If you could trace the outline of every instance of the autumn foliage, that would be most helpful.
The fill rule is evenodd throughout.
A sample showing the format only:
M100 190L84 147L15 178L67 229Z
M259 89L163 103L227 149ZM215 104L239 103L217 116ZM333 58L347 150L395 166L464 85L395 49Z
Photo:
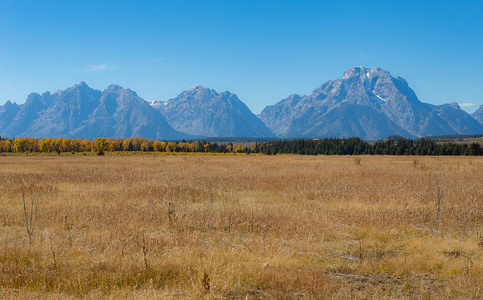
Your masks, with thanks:
M26 137L24 138L17 138L0 140L0 152L12 152L16 153L37 152L47 153L88 152L92 152L99 153L105 151L113 152L117 151L168 152L227 152L231 153L242 152L247 149L242 146L231 143L223 144L196 141L192 142L180 141L157 141L145 138L140 138L136 137L124 139L120 138L116 139L98 138L94 140L84 139L66 139L61 137L56 139L52 138L36 139Z

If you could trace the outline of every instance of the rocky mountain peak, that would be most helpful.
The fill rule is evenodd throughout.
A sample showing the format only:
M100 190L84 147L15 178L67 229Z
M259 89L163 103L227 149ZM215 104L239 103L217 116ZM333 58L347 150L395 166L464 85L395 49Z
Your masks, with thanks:
M105 94L111 94L122 95L125 97L131 97L129 98L135 97L137 98L138 97L137 93L133 91L130 89L125 89L121 86L114 84L112 84L108 86L108 88L102 93Z
M120 91L123 90L123 87L120 86L115 84L112 84L108 86L108 88L104 91L110 93L115 93Z
M81 82L63 91L61 90L58 91L54 94L61 94L65 92L85 91L92 90L84 81L83 81L81 81ZM46 93L48 93L47 91Z
M344 81L349 81L351 82L358 81L362 83L368 83L372 81L381 79L386 80L393 78L391 74L387 71L383 69L379 68L369 68L358 66L356 67L352 67L345 71L341 79Z
M272 136L272 134L262 121L256 117L242 101L234 94L227 91L219 94L215 90L198 85L193 86L179 94L177 97L162 103L160 102L150 104L163 113L171 126L179 131L195 135L221 137L265 137Z
M8 109L15 106L19 106L17 105L19 104L13 103L9 100L7 100L4 105L4 107Z
M259 116L269 128L280 137L299 137L356 136L366 139L379 139L394 134L410 137L464 133L471 133L483 131L482 127L473 120L455 104L440 106L433 106L420 102L416 95L403 78L399 77L394 77L386 70L378 68L367 68L358 66L350 68L344 72L342 78L328 81L315 89L311 95L303 96L299 99L291 96L281 101L275 105L267 106Z
M37 107L44 104L43 103L42 97L40 94L36 93L30 93L27 98L26 102L25 103L25 107L30 107L34 106Z
M206 89L206 88L200 85L195 85L191 86L191 87L187 89L187 91L200 90Z
M89 88L89 86L85 83L87 82L81 81L80 83L74 86L74 87L79 88Z
M457 104L459 103L453 102L448 105L451 106L453 108L457 109L461 109L459 105Z
M205 106L203 107L213 106L212 110L221 107L220 105L226 105L232 94L228 92L222 93L220 94L213 89L208 88L203 86L197 85L190 88L182 92L176 97L172 99L168 100L164 103L165 105L161 110L171 110L175 105L179 107L185 105L191 107L198 107Z
M194 85L189 88L180 94L180 95L184 95L189 98L186 100L192 100L193 97L200 99L206 99L210 97L211 96L218 96L218 94L215 90L199 85Z
M355 67L352 67L346 70L343 75L342 78L343 80L352 79L358 79L362 77L366 74L366 70L367 68L359 66Z

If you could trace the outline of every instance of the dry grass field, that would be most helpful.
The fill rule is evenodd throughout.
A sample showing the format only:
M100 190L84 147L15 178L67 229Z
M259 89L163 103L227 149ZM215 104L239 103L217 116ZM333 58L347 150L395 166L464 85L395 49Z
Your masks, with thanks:
M0 157L0 298L110 298L271 299L380 298L441 299L445 298L483 299L483 157L475 157L311 156L140 155L123 157L119 156ZM22 191L26 202L24 210Z

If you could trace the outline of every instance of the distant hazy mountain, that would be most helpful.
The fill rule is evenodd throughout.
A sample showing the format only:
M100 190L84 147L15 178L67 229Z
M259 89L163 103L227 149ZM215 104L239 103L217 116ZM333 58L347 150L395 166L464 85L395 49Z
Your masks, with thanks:
M12 102L8 101L2 106L0 106L0 130L9 126L10 126L20 110L20 106L15 103L10 103Z
M377 68L354 67L347 70L340 79L327 82L313 91L311 95L304 96L292 95L276 104L265 108L259 116L269 129L280 137L344 137L357 136L364 139L374 140L384 138L390 135L401 135L409 138L437 135L483 133L483 126L477 122L455 104L448 104L437 106L420 102L416 95L403 78L391 76L390 72Z
M483 126L477 122L474 122L474 119L469 114L462 110L458 104L453 102L453 103L435 106L428 104L431 107L433 107L433 111L437 113L438 117L444 120L455 131L460 134L479 134L483 133Z
M0 135L8 137L35 137L39 138L52 137L90 138L105 137L144 137L156 139L175 139L187 137L187 135L179 133L170 126L162 115L134 92L116 85L111 85L103 92L92 89L83 82L64 91L59 91L52 94L48 92L41 95L34 93L29 95L25 104L18 105L8 102L0 108Z
M470 115L476 120L482 125L483 125L483 105L482 105L472 114Z
M244 103L238 99L236 95L229 92L225 92L218 94L215 90L202 87L203 86L193 86L176 97L165 102L151 102L151 105L160 111L166 118L170 125L178 131L195 135L214 137L269 137L274 136L262 121L256 117Z

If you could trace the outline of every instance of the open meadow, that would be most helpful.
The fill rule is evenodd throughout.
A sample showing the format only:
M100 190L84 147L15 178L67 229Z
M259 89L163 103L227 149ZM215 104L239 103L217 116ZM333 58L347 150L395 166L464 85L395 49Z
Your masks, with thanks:
M440 299L445 298L483 299L483 157L336 156L256 155L171 155L91 156L73 155L69 156L1 156L0 162L0 298L193 298L263 299L378 298Z

